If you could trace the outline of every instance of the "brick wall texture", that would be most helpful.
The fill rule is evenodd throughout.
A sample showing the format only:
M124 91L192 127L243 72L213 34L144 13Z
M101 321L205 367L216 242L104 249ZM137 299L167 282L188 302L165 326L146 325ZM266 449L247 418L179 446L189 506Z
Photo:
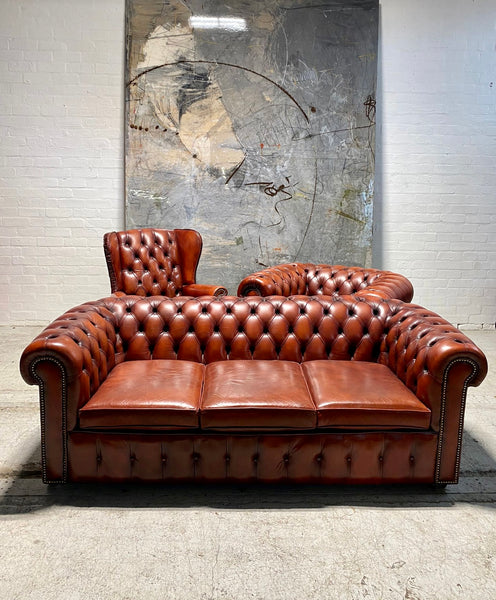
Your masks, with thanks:
M109 294L109 284L102 248L103 232L124 228L123 151L124 73L124 0L2 0L0 27L0 266L2 272L0 296L0 324L46 323L72 305ZM496 38L494 23L494 0L381 0L381 16L377 106L377 171L374 236L374 266L404 273L416 287L414 301L438 312L455 324L466 328L495 327L496 307Z

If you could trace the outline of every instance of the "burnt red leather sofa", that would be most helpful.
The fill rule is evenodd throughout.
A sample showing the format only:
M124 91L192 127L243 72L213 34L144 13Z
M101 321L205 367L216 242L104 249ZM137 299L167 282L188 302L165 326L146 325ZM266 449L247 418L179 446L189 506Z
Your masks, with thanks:
M176 229L172 230L144 228L115 232L109 232L104 235L103 245L111 284L111 292L117 295L134 295L145 296L160 295L171 297L180 295L197 296L206 295L221 296L227 294L227 289L219 285L196 284L196 272L202 249L203 241L199 232L189 229Z
M42 467L43 480L48 483L75 481L199 481L349 483L456 483L458 479L467 386L477 385L486 377L486 357L466 336L437 315L421 307L398 301L347 296L335 297L174 297L114 296L78 306L54 321L24 350L20 365L22 375L28 383L40 386Z
M354 294L386 299L398 299L409 303L413 297L413 287L410 281L402 275L387 271L360 267L306 263L289 263L269 267L247 276L240 282L237 294L241 296L257 295L262 296L278 295L289 296L297 294L312 295L327 295L332 296Z

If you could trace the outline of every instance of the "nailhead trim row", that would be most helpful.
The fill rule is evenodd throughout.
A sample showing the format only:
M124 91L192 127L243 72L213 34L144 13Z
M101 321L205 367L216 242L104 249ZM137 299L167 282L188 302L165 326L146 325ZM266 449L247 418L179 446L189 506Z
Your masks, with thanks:
M463 431L464 415L467 391L470 383L476 376L479 370L477 364L473 361L469 359L455 359L449 363L444 372L441 405L441 414L436 461L435 482L441 484L457 483L459 478L459 472L461 457L461 450ZM463 363L470 364L472 368L472 372L465 380L463 388L460 410L460 416L458 428L456 456L454 476L453 480L440 480L441 463L444 439L444 432L446 413L448 376L451 369L456 363Z
M44 483L49 484L66 483L68 470L67 463L67 376L63 363L50 355L39 357L32 362L30 366L30 371L33 377L37 382L39 386L41 434L42 479ZM62 437L63 461L62 470L62 478L57 480L49 480L47 473L46 436L46 402L45 385L43 380L37 373L36 368L39 363L47 361L56 364L60 369L62 376L62 429L61 433Z

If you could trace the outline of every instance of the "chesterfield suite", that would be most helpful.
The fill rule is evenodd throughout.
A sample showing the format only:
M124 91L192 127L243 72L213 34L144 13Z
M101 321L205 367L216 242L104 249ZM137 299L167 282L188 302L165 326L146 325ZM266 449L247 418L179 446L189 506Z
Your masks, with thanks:
M23 379L40 387L43 481L237 481L349 483L418 482L444 484L458 481L465 401L468 386L480 384L488 369L484 355L466 336L437 315L421 307L396 300L352 295L330 296L174 297L113 296L78 306L58 318L27 347L20 360Z
M197 296L204 295L227 295L227 290L223 286L196 284L196 272L202 249L202 237L198 231L187 229L176 229L172 230L146 228L107 233L104 237L104 249L111 286L111 292L117 295L137 295L144 296L161 295L172 297L179 295ZM316 265L308 263L293 263L270 267L247 276L239 285L238 296L255 295L340 295L356 293L360 296L370 295L383 298L395 298L409 302L413 296L413 286L404 276L387 271L357 267L346 267L338 265Z

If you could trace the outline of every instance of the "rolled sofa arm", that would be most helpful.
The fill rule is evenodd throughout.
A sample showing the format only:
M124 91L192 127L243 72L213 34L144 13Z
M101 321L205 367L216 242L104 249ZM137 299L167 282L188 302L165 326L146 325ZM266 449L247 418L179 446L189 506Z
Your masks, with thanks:
M432 411L431 428L439 433L439 440L436 473L436 480L440 483L456 483L458 479L464 414L467 389L470 386L478 386L485 378L488 367L486 358L480 349L467 337L455 327L435 313L417 305L391 302L392 312L386 322L385 336L382 343L379 362L388 366L416 395Z
M306 294L307 288L307 271L305 270L306 264L300 263L289 263L265 268L246 277L239 283L237 296L247 296L254 295L263 296L278 295L285 296Z
M40 400L43 480L47 483L65 482L67 471L67 432L76 426L78 410L98 388L115 364L117 348L117 339L112 312L97 301L73 308L57 319L51 324L27 346L20 359L20 374L29 385L39 385Z
M224 296L228 294L228 290L223 286L200 284L188 284L183 286L182 291L182 295L187 296L191 296L195 297L207 295L219 297Z

